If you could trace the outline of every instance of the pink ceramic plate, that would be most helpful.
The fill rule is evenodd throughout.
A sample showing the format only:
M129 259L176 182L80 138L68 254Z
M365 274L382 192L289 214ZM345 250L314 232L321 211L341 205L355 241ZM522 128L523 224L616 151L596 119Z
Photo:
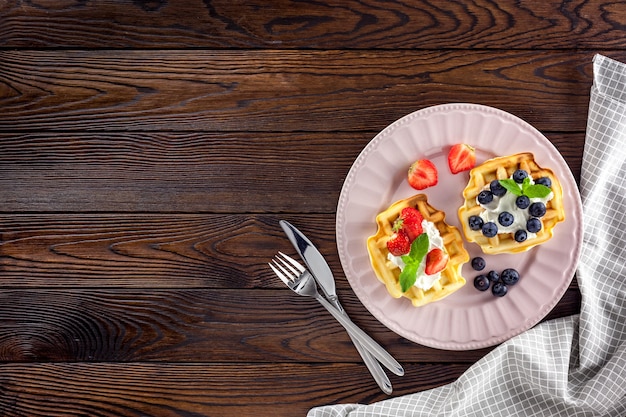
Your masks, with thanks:
M582 207L577 185L566 163L551 142L532 126L515 116L494 108L472 104L449 104L426 108L403 117L386 128L369 143L357 158L347 176L338 202L336 231L339 256L348 281L363 304L379 321L398 334L412 341L435 348L455 350L477 349L498 344L532 327L548 314L566 292L576 270L582 239ZM463 203L462 192L469 178L468 171L452 176L447 165L447 154L451 145L463 142L476 147L477 163L493 157L531 151L540 166L553 169L563 186L566 220L555 227L554 236L550 241L523 254L484 255L476 244L464 242L471 257L481 255L487 262L486 271L515 267L521 274L520 282L510 288L506 297L498 298L488 292L478 292L472 284L476 273L467 262L462 271L468 283L460 290L443 300L415 309L408 300L392 298L373 273L366 248L366 238L376 232L375 216L395 201L419 193L409 186L406 180L407 169L416 159L429 158L434 162L439 171L439 184L423 191L433 206L446 212L448 224L459 227L457 210Z

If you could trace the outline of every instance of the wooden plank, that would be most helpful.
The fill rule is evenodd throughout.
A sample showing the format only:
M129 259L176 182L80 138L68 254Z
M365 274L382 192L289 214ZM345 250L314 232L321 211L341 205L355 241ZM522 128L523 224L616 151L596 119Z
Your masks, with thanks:
M0 221L2 243L0 247L3 286L79 286L160 287L190 287L243 288L277 286L266 265L280 247L275 244L280 236L284 250L289 249L289 243L278 226L278 218L265 216L214 216L191 215L151 216L143 214L121 215L86 215L73 216L59 215L6 215ZM328 223L323 229L326 239L332 238L333 223ZM331 249L330 242L318 241L327 252ZM303 219L301 224L308 225L313 219Z
M450 102L475 102L500 108L517 115L544 131L585 131L594 52L566 51L454 51L161 51L156 59L152 51L4 51L0 52L0 131L84 130L127 131L163 130L210 131L378 131L401 116L426 106ZM614 58L626 61L626 51L608 53Z
M355 159L377 131L334 133L169 133L163 132L115 133L0 133L0 188L4 191L0 202L0 213L31 212L164 212L197 213L335 213L343 181ZM546 133L570 165L575 177L579 178L584 140L584 131L568 134ZM335 222L330 216L325 221ZM409 167L398 167L399 171Z
M196 212L333 212L345 175L353 161L374 134L324 134L283 133L199 134L161 133L138 134L8 134L0 135L0 188L5 196L0 201L0 212L37 211ZM319 195L330 196L320 200Z
M152 362L283 362L316 363L344 362L361 363L360 358L342 327L314 300L297 296L287 289L268 290L148 289L133 290L115 289L78 289L56 290L30 289L6 289L0 295L0 362ZM341 289L339 293L342 303L353 321L393 354L402 363L427 361L431 363L472 363L484 356L492 348L470 351L442 351L413 343L388 330L369 313L350 290ZM578 314L580 306L580 293L571 288L547 319Z
M380 392L363 367L347 364L326 365L260 364L211 364L79 363L73 364L0 364L0 382L3 394L0 398L0 414L7 416L49 416L52 410L57 415L95 415L105 417L138 416L235 416L245 417L272 416L283 417L304 416L310 408L331 403L368 403L389 398ZM391 376L395 395L404 395L453 382L469 365L449 364L441 365L417 364L407 366L405 377Z
M626 48L623 14L625 9L620 3L595 0L574 3L557 0L521 3L513 0L434 3L424 0L410 2L386 1L383 7L375 3L335 0L308 2L275 1L268 3L229 0L170 2L163 1L87 2L72 6L58 0L33 3L9 0L0 4L0 44L7 48L26 47L46 48L65 47L92 48L316 48L329 49L352 48L484 48L507 49L520 48L541 49L590 48Z
M273 275L266 264L280 250L288 254L296 253L278 225L280 215L151 215L144 214L19 215L0 215L0 267L3 287L60 287L191 288L282 288L282 284ZM319 248L337 277L344 277L336 247L334 216L330 215L284 216L302 230ZM337 280L340 288L349 289L348 283L342 278Z

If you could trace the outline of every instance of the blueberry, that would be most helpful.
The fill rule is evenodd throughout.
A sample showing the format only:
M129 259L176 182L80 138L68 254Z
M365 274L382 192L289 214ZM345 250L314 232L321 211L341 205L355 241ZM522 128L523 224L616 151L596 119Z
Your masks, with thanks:
M500 279L500 275L497 271L493 270L492 270L487 273L487 277L490 281L495 283L496 282Z
M536 233L540 231L542 227L541 221L536 218L532 217L528 219L526 226L527 231L531 233Z
M485 260L481 257L476 257L472 259L471 264L473 269L477 271L480 271L484 269L486 265L486 264Z
M547 187L551 187L551 181L549 177L542 177L538 179L534 182L537 184L543 185Z
M531 204L529 208L529 214L534 217L541 217L545 215L546 213L546 205L540 202L536 202L532 204Z
M488 222L484 224L482 228L482 232L484 236L489 238L494 237L496 236L498 232L498 228L496 224L493 222Z
M493 199L493 193L488 190L484 190L479 193L479 194L477 198L479 203L485 205L490 203Z
M507 191L505 187L501 185L500 181L498 180L493 180L490 184L490 189L493 195L500 197L502 197Z
M517 283L519 281L520 277L518 271L512 268L508 268L504 270L503 270L501 275L502 281L504 284L509 285L513 285Z
M492 293L494 296L501 297L505 296L507 293L508 289L506 285L502 283L498 282L493 285L492 289Z
M528 173L526 171L519 169L514 172L512 177L515 182L520 184L523 183L524 179L528 177Z
M470 216L468 220L469 226L471 230L481 230L483 226L484 222L483 221L479 216L473 215L474 216Z
M527 238L527 232L524 230L518 230L517 232L516 230L514 237L515 241L520 243L525 241Z
M486 291L490 286L490 282L486 276L484 275L478 275L474 280L474 287L480 291Z
M510 213L505 211L501 213L500 213L498 217L498 221L502 226L506 227L511 225L514 221L514 216Z
M525 209L529 207L530 203L530 198L524 195L516 198L516 206L521 209Z

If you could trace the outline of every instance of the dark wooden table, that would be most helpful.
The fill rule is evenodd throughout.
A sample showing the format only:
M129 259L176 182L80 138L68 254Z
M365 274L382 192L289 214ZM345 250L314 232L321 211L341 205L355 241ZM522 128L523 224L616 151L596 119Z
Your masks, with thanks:
M273 276L266 263L278 250L293 251L276 222L284 218L299 226L320 247L338 278L338 293L351 317L406 366L405 377L391 377L396 397L450 383L490 350L451 352L424 347L401 338L374 319L357 299L342 273L334 235L336 206L343 180L356 156L378 131L404 115L427 106L451 102L473 102L497 107L523 118L542 131L562 153L577 179L580 173L594 53L626 61L626 6L609 1L457 1L445 2L277 1L273 2L221 0L43 1L3 0L0 4L0 410L2 416L298 416L317 404L371 402L388 398L378 390L342 328L313 301L297 297ZM580 296L575 281L548 319L578 312Z

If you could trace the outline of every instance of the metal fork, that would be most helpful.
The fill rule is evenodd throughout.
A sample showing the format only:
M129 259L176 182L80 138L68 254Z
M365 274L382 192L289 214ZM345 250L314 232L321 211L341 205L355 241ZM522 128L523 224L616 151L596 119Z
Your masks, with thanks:
M404 375L404 369L397 361L376 342L369 336L352 322L348 317L337 310L325 299L319 294L313 277L306 268L290 257L280 252L269 265L274 272L291 290L300 295L314 298L333 315L335 319L379 361L393 373L400 376Z

